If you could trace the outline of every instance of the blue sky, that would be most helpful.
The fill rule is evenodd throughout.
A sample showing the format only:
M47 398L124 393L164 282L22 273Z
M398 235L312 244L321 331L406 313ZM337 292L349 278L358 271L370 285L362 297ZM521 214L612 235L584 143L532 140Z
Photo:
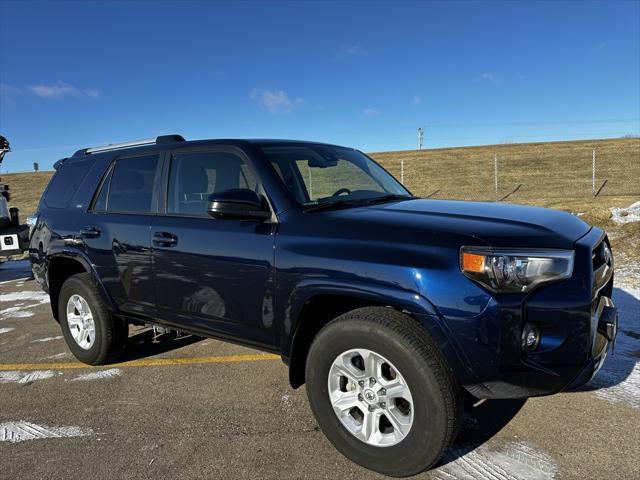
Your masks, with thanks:
M367 151L415 149L416 127L426 126L425 147L434 147L524 141L600 138L640 133L640 2L511 2L341 3L73 2L15 2L0 0L0 132L11 140L13 151L6 158L1 171L30 170L34 160L43 168L85 146L178 132L188 138L263 137L310 139L355 146Z

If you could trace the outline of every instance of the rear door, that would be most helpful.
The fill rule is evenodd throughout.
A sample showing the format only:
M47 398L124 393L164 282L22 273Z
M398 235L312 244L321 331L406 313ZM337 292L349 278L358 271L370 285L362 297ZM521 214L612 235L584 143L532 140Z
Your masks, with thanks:
M167 181L166 200L160 209L164 211L155 218L151 227L153 272L159 316L173 326L186 326L189 330L226 337L232 337L268 349L275 344L273 317L273 268L275 223L243 220L224 220L211 218L207 213L208 195L228 189L244 188L259 191L261 186L247 156L236 147L210 147L195 149L175 149L167 160L166 172Z
M155 298L151 274L151 248L150 226L153 218L157 211L158 186L160 179L161 155L154 152L145 154L122 156L113 162L104 177L85 224L81 229L81 235L99 275L111 296L122 311L150 316L155 315Z

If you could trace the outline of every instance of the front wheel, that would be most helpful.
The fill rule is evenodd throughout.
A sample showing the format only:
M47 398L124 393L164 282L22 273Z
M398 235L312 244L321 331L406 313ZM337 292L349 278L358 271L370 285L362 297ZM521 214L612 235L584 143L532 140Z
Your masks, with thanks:
M420 325L406 315L388 308L368 307L355 310L333 320L318 333L311 346L306 363L307 392L312 409L324 433L336 448L348 458L367 468L390 476L407 476L416 474L435 464L454 439L461 417L461 403L458 386L437 348Z

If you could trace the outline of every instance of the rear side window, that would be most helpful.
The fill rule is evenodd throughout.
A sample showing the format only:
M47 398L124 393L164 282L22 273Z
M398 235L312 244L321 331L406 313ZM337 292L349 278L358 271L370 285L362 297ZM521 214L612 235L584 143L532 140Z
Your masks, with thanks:
M159 155L147 155L138 157L130 157L118 159L111 173L106 208L108 212L131 213L148 213L152 211L152 203L154 182L159 159ZM101 191L97 199L103 195ZM107 182L105 181L104 190Z
M65 161L58 169L52 179L44 195L43 200L46 206L53 208L66 208L84 179L93 163L93 162L86 160L71 162Z

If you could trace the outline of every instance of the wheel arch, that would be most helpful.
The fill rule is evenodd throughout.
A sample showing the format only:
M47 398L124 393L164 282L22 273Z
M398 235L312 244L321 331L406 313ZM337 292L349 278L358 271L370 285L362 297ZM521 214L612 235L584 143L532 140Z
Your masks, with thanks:
M50 299L52 313L55 319L59 322L58 307L60 290L67 279L76 274L83 273L89 273L99 292L103 300L109 309L113 310L113 304L97 274L92 264L86 256L79 252L59 252L49 256L47 263L47 281Z
M284 360L289 366L289 379L292 387L297 388L305 384L305 370L308 351L316 335L327 323L345 313L363 307L391 308L403 313L421 325L432 338L455 375L466 373L466 369L441 324L442 320L435 308L428 300L412 292L384 288L382 291L347 288L338 288L334 285L330 288L319 288L298 299L297 306L291 309L290 318L295 321L289 343L285 343L282 352Z

